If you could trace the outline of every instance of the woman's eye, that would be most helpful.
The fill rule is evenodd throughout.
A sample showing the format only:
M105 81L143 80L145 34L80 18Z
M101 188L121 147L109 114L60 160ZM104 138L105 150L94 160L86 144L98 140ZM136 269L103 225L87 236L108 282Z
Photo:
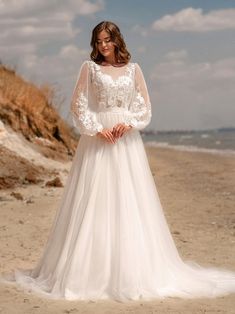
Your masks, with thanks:
M104 41L105 43L109 43L111 40L112 39L108 39ZM102 42L103 41L97 41L97 44L101 44Z

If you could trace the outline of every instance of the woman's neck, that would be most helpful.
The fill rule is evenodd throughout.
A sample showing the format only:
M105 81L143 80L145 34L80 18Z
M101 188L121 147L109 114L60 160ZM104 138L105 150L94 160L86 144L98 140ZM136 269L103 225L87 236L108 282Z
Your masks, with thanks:
M108 57L105 57L104 59L104 63L108 65L118 65L118 64L115 54Z
M105 65L110 66L108 65L113 66L122 66L123 64L124 63L119 63L114 59L105 59L102 63L102 65Z

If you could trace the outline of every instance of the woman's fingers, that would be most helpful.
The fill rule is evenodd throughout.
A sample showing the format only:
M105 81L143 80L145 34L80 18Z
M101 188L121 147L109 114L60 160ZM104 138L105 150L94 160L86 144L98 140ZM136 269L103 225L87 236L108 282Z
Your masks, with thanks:
M111 143L115 143L115 137L114 139L113 135L111 131L106 133L107 135L107 137Z
M98 134L100 135L106 140L109 142L114 144L118 138L122 137L124 133L128 131L131 127L128 126L123 123L120 123L116 125L111 129L104 129Z
M116 137L117 137L117 126L119 125L116 125L113 129L113 136Z
M108 129L104 129L100 132L98 132L98 136L99 136L108 141L109 142L114 143L115 141L113 140L115 140L113 136L112 131Z
M121 132L121 136L120 134L121 138L123 135L124 134L132 128L132 126L130 126L124 125L124 127Z
M120 129L121 129L123 125L121 124L117 124L114 128L114 133L113 131L114 136L118 138L120 135Z
M118 138L119 138L124 131L125 129L125 125L123 124L119 124L114 127L114 132L113 132L115 137Z
M120 127L119 133L119 137L121 137L125 132L125 126L121 128Z
M115 138L114 138L111 130L107 130L104 135L105 135L105 139L110 142L113 143L115 143Z

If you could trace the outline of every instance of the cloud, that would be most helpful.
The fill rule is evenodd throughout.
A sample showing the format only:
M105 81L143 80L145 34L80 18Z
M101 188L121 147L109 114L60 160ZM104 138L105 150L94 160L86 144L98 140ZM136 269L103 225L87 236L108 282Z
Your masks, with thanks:
M94 2L87 0L69 0L65 1L61 0L49 0L51 1L43 0L39 1L37 0L19 0L0 0L0 16L3 16L5 18L23 18L29 16L55 16L63 18L67 16L82 15L88 15L96 13L104 8L104 0L98 0Z
M87 58L89 52L84 49L76 47L75 43L80 42L78 37L82 31L77 22L77 17L82 16L89 18L94 18L94 14L104 9L104 0L69 0L65 1L61 0L29 0L0 0L0 46L1 62L8 65L12 66L27 79L31 80L38 84L46 82L55 86L64 96L69 103L74 82L76 81L79 68L83 60ZM67 113L69 104L66 104L64 110L64 117Z
M178 60L187 58L188 54L186 50L184 49L181 50L171 51L166 54L165 57L166 59L171 60Z
M146 46L139 46L137 49L138 53L143 54L147 53L146 52Z
M171 15L166 15L159 19L153 22L152 27L155 31L160 31L197 32L202 32L215 31L229 29L235 29L235 9L213 10L207 13L203 14L203 10L200 8L197 9L190 7Z
M65 117L67 117L70 104L71 95L79 72L80 67L82 63L87 57L89 53L86 49L81 49L76 47L75 45L69 44L61 47L57 55L44 55L40 56L36 53L32 53L22 54L20 57L20 61L17 67L19 72L28 80L33 81L38 85L47 83L54 87L56 90L57 95L61 95L65 99L65 103L63 107L59 109L61 114Z
M156 65L150 74L151 91L156 107L152 110L157 111L156 123L155 127L159 129L190 129L211 128L225 126L234 126L235 107L234 106L235 92L234 88L235 84L235 57L214 61L191 63L188 58L178 58L180 53L177 55L176 51L170 51L163 58L164 61ZM186 51L182 56L188 55Z
M95 3L87 0L70 0L66 1L58 0L53 0L49 1L43 0L39 1L35 0L30 1L26 0L16 1L18 0L0 0L0 25L1 29L0 38L1 46L19 42L23 44L29 42L46 43L49 41L54 41L64 39L71 39L82 31L74 25L73 21L77 15L91 15L105 8L103 0L97 0Z
M0 35L1 46L10 46L18 42L22 45L32 42L40 44L58 40L74 38L78 34L82 31L78 28L74 28L70 22L64 23L55 23L53 20L48 23L42 23L39 20L32 23L23 25L15 25L15 27L2 27Z
M131 29L132 32L137 33L142 36L145 37L148 35L149 30L146 28L140 25L136 24L137 25L134 25Z
M66 45L61 47L56 57L54 55L50 55L40 56L34 53L30 53L21 56L21 66L26 73L37 73L37 78L38 82L50 82L61 82L65 80L73 78L75 80L80 66L83 60L85 60L88 54L88 50L78 48L74 45ZM66 70L66 76L65 73L65 68Z
M194 83L196 85L200 84L202 88L206 81L210 81L213 85L217 81L224 80L228 80L235 79L235 57L231 58L223 59L212 62L207 62L191 63L187 62L184 58L179 58L180 53L185 56L187 55L187 51L181 50L178 55L176 51L169 52L164 56L167 60L156 65L155 69L152 73L151 78L161 80L159 81L175 84L181 84L183 81L186 85Z
M78 48L74 45L66 45L61 48L59 55L62 58L71 58L75 61L78 56L79 55L85 55L89 53L88 51L84 49L80 49Z
M37 80L60 78L62 77L66 66L66 74L69 78L74 72L74 64L78 65L84 55L84 50L78 48L72 43L77 41L76 37L83 31L77 26L76 17L82 15L91 16L95 13L104 9L104 0L91 1L85 0L69 0L65 1L59 0L42 1L34 0L29 1L27 0L0 0L0 44L1 62L14 66L24 75L29 76L34 72ZM66 56L69 60L64 60Z

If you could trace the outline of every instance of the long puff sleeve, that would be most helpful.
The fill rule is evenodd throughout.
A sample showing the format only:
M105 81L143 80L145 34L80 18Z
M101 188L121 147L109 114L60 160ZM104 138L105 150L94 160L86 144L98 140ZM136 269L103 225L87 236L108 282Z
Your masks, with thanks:
M130 104L128 114L126 118L124 123L127 125L131 125L134 128L139 130L143 129L150 123L152 115L151 108L151 104L147 87L144 77L143 73L138 63L135 63L135 86L133 95L132 100Z
M85 134L90 136L94 136L98 132L102 131L103 127L97 120L96 113L89 108L90 79L89 70L89 66L88 61L84 61L80 69L74 90L73 92L71 104L70 111L72 115L72 120L74 125L78 130L80 134Z

